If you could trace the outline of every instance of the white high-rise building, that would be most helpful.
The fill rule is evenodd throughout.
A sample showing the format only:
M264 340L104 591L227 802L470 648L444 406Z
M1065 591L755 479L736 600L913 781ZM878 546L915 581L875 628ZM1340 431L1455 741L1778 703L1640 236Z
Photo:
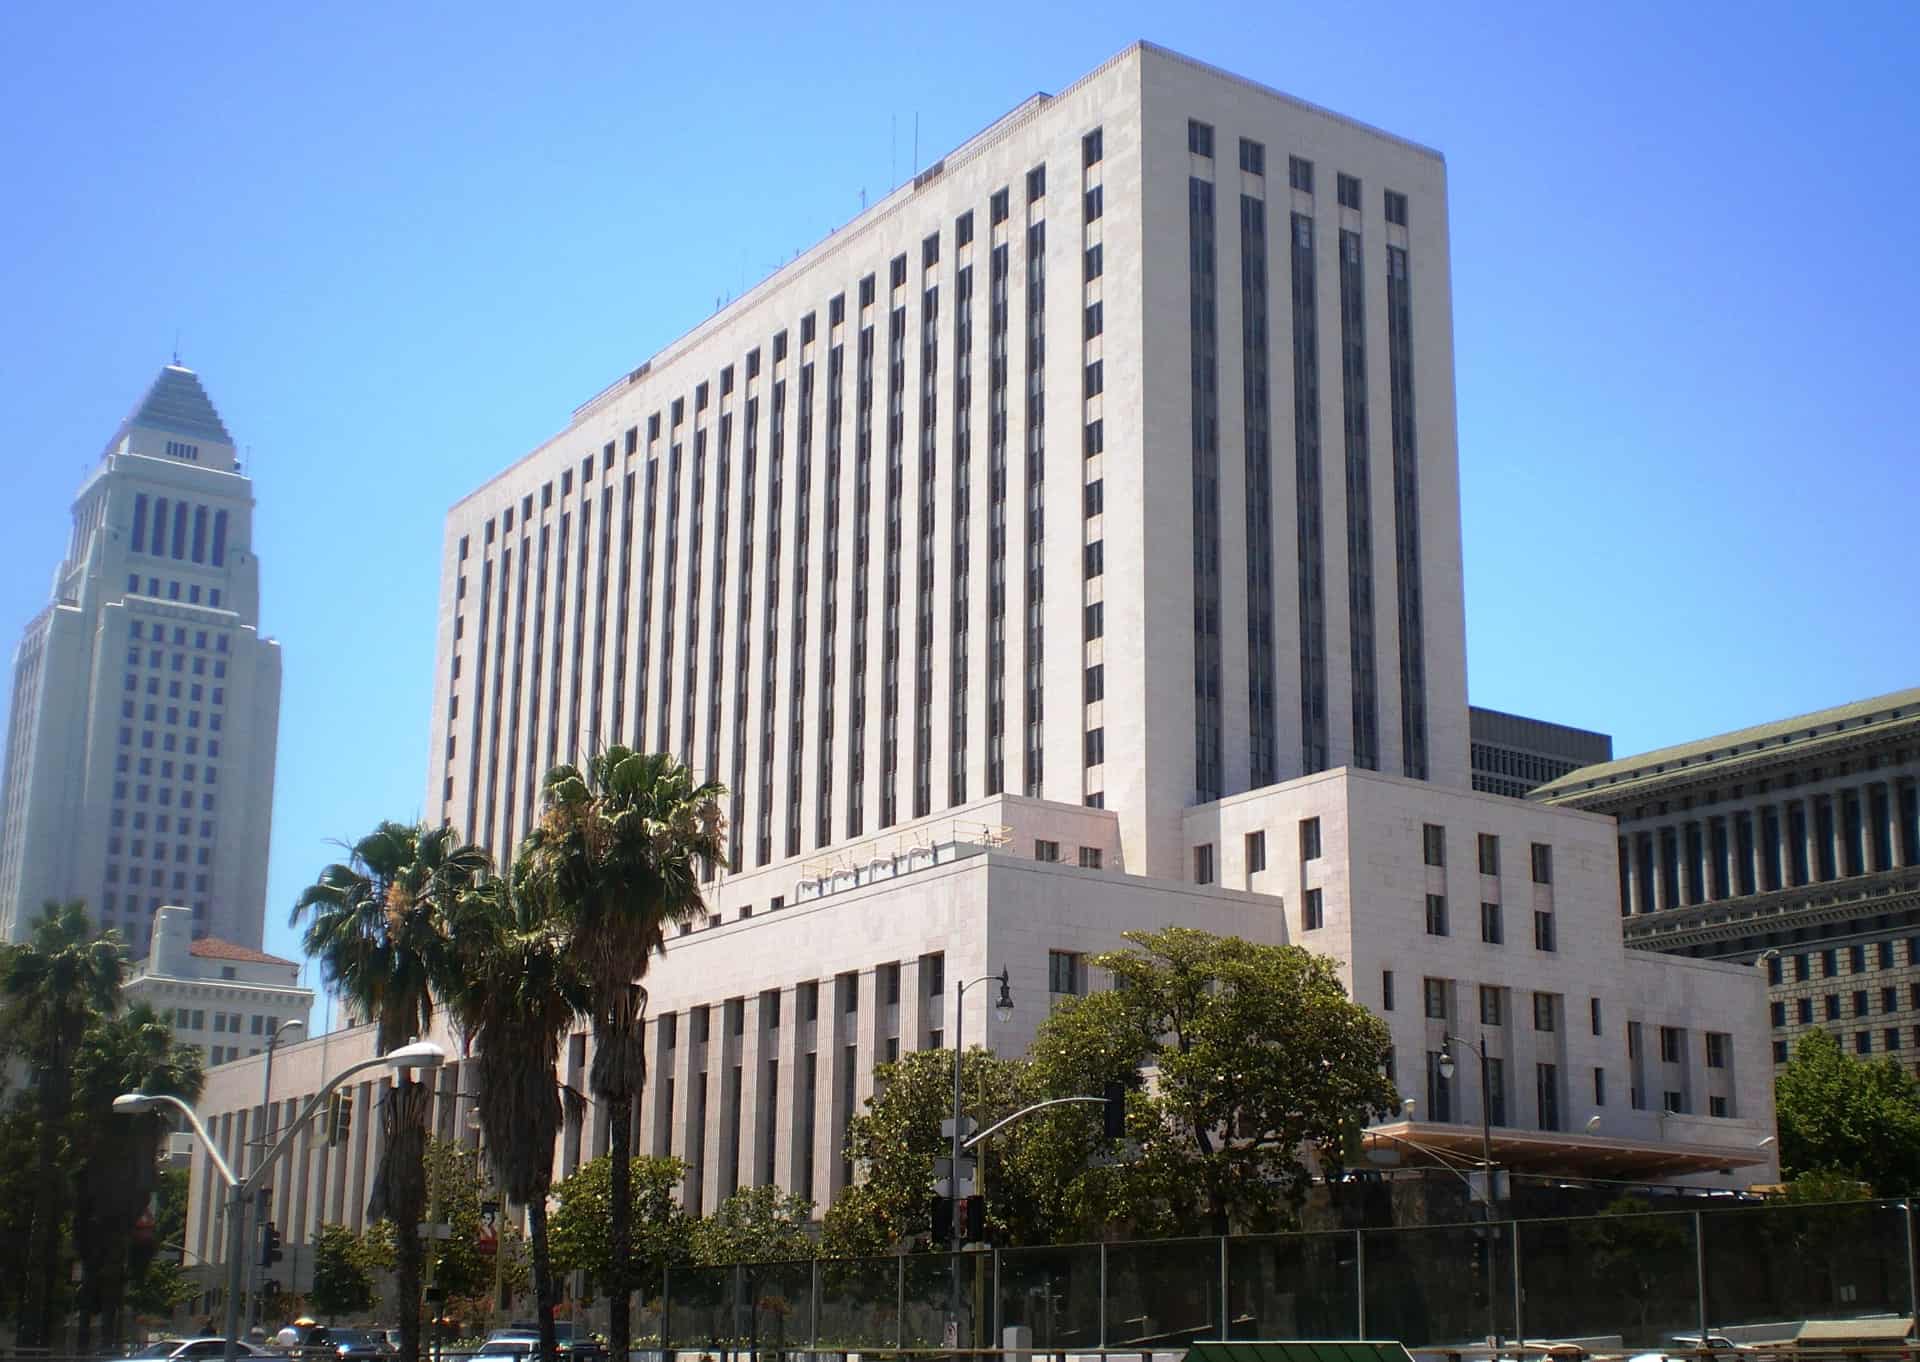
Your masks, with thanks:
M850 1183L845 1131L889 1058L962 1043L1021 1053L1057 999L1110 983L1093 959L1132 930L1179 924L1322 952L1392 1031L1396 1082L1414 1104L1368 1137L1476 1159L1484 1113L1498 1164L1547 1177L1683 1178L1725 1188L1773 1175L1763 984L1753 969L1628 952L1620 940L1613 832L1607 821L1470 790L1444 167L1437 154L1144 44L1054 96L1036 96L580 408L565 431L456 504L447 521L427 810L505 859L536 816L542 774L612 743L672 752L729 787L730 855L704 886L710 916L676 934L647 977L649 1081L636 1109L636 1149L686 1160L685 1204L707 1212L740 1186L773 1183L825 1204ZM281 1128L333 1072L372 1055L370 1026L284 1050L268 1105L250 1057L212 1073L202 1106L229 1152ZM299 1135L275 1196L291 1243L329 1219L361 1224L381 1130L365 1117ZM477 1065L467 1056L437 1076L436 1131L462 1138ZM605 1150L608 1112L600 1105L561 1139L560 1174ZM216 1256L218 1208L196 1169L189 1246ZM584 1087L593 1056L584 1024L563 1048L564 1080ZM377 1111L386 1077L356 1083L347 1110ZM1466 1041L1487 1058L1450 1077L1440 1057ZM1009 1020L990 1007L1003 968L1016 1006Z
M257 949L262 938L280 688L280 648L259 636L259 583L252 537L252 483L242 472L232 439L194 371L170 363L115 433L74 499L71 546L55 575L51 603L26 628L15 655L0 839L0 939L22 939L45 901L82 898L99 924L120 929L136 958L147 953L154 913L165 903L190 909L193 937L213 937Z

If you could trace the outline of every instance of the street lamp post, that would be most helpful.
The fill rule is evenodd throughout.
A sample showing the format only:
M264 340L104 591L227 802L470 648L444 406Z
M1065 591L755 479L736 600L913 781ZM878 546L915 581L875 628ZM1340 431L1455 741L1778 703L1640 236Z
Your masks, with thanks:
M953 1210L949 1232L952 1275L951 1317L957 1346L963 1288L959 1255L962 1245L959 1208L961 1200L961 1166L966 1138L963 1128L963 1087L962 1083L964 999L967 989L977 984L997 981L1001 987L993 1010L1003 1024L1011 1018L1013 1009L1008 969L1003 966L1002 971L959 983L956 992L956 1008L953 1032L953 1084L950 1193Z
M1492 1227L1494 1220L1494 1170L1491 1155L1491 1097L1488 1062L1484 1047L1486 1038L1484 1032L1480 1046L1448 1033L1442 1042L1446 1046L1461 1046L1475 1054L1480 1068L1482 1119L1482 1147L1480 1196L1487 1236L1486 1289L1487 1295L1488 1335L1491 1345L1497 1350L1500 1342L1492 1285L1493 1274ZM1441 1076L1450 1082L1456 1069L1451 1050L1444 1047L1439 1060Z
M237 1177L220 1153L197 1112L181 1098L168 1094L125 1093L114 1099L113 1108L117 1114L137 1115L163 1105L174 1107L186 1118L208 1154L209 1161L228 1192L224 1362L237 1362L240 1299L244 1278L244 1209L279 1156L288 1148L293 1137L346 1080L366 1070L383 1067L406 1071L437 1068L447 1056L438 1044L416 1041L388 1053L351 1066L327 1081L309 1100L293 1122L244 1179Z
M292 1031L305 1031L305 1022L295 1019L278 1026L268 1038L264 1063L260 1134L252 1145L263 1153L267 1147L267 1134L271 1125L272 1097L272 1076L277 1045ZM248 1266L248 1302L246 1311L248 1319L252 1321L252 1312L259 1289L259 1270L265 1266L258 1262L256 1257ZM262 1227L267 1223L266 1207L261 1206L259 1219Z

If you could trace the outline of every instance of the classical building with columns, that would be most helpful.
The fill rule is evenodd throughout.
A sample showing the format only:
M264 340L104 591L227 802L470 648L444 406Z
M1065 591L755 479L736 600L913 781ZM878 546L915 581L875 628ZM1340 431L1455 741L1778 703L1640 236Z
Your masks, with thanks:
M1617 818L1620 906L1625 940L1633 947L1694 957L1749 961L1764 959L1771 990L1772 1055L1776 1064L1787 1062L1795 1037L1814 1027L1832 1032L1852 1054L1891 1056L1920 1069L1920 699L1920 688L1907 690L1577 770L1532 792L1531 799Z
M684 1204L707 1213L739 1186L773 1183L825 1205L850 1182L845 1127L897 1054L976 1043L1023 1052L1056 1000L1108 984L1093 960L1130 932L1180 924L1321 951L1393 1030L1395 1079L1414 1105L1375 1133L1433 1150L1477 1140L1484 1115L1503 1165L1560 1176L1702 1180L1722 1188L1772 1176L1763 986L1751 968L1628 952L1619 938L1610 821L1474 791L1470 785L1444 160L1436 152L1142 43L1055 95L1037 95L577 409L561 432L452 506L444 540L427 810L504 861L537 815L541 775L613 743L669 752L727 787L728 852L703 885L709 915L673 939L647 978L650 1078L635 1114L639 1150L685 1160ZM378 1147L377 1083L361 1084L343 1127L300 1131L274 1200L289 1245L327 1221L361 1222ZM204 1101L230 1149L278 1129L327 1075L371 1053L362 1027L286 1048L266 1107L252 1057L214 1071ZM463 1139L472 1064L439 1074L438 1130ZM596 1109L561 1141L561 1174L604 1149L608 1113ZM1490 1081L1439 1070L1450 1033L1484 1048ZM218 1256L204 1166L195 1170L191 1248ZM1010 1022L991 1017L992 988L963 986L1006 969L1016 1007ZM568 1038L562 1077L584 1088L591 1038Z

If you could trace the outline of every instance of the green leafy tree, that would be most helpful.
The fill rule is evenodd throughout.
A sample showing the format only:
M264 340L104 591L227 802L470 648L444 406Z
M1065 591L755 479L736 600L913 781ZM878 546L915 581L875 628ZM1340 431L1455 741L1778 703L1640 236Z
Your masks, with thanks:
M556 1272L584 1271L593 1282L602 1286L613 1278L615 1255L612 1233L613 1209L612 1158L605 1154L586 1163L553 1187L554 1204L547 1221L553 1267ZM636 1284L647 1290L657 1289L657 1268L691 1261L693 1220L680 1206L676 1197L687 1168L676 1158L642 1156L630 1164L628 1216L632 1259L647 1276Z
M1799 1037L1792 1060L1776 1081L1776 1111L1782 1172L1789 1180L1813 1172L1836 1174L1867 1183L1879 1196L1901 1195L1920 1185L1920 1085L1892 1059L1867 1060L1846 1054L1831 1034L1812 1030Z
M711 1215L694 1222L691 1233L691 1254L694 1261L703 1264L765 1263L813 1257L815 1242L809 1228L812 1219L813 1201L768 1185L741 1188L720 1203Z
M667 931L705 911L698 870L725 853L722 785L696 783L687 769L669 755L644 755L616 745L593 756L585 768L557 765L543 781L541 818L522 845L527 887L568 914L575 957L589 984L595 1047L589 1079L595 1098L609 1109L611 1236L609 1345L614 1357L624 1357L631 1345L631 1282L625 1274L633 1255L631 1211L632 1109L647 1076L642 1021L646 998L641 982L655 955L664 951Z
M1785 1182L1782 1200L1794 1204L1824 1204L1864 1200L1870 1198L1871 1190L1867 1184L1854 1177L1826 1170L1817 1169L1800 1173Z
M309 1308L328 1322L371 1310L375 1304L374 1273L361 1238L345 1225L327 1223L319 1229L314 1243L312 1287L307 1296Z
M478 1113L492 1163L506 1197L528 1208L534 1290L543 1357L558 1356L552 1318L557 1294L549 1257L547 1214L555 1145L564 1118L559 1063L561 1041L591 1004L587 980L568 938L568 921L546 882L528 880L522 865L512 880L492 879L477 885L459 899L455 933L459 962L447 994L449 1005L478 1048L480 1076Z
M1314 1150L1323 1168L1337 1168L1354 1127L1393 1112L1398 1096L1383 1070L1391 1041L1386 1025L1347 997L1332 962L1298 947L1264 945L1178 926L1124 935L1134 948L1096 956L1092 964L1113 974L1116 988L1067 1001L1044 1022L1031 1053L1039 1090L1050 1096L1102 1093L1105 1084L1150 1068L1153 1080L1128 1097L1127 1134L1139 1147L1139 1157L1107 1184L1122 1193L1138 1232L1226 1234L1291 1227L1311 1180L1303 1150ZM1053 1128L1089 1143L1100 1119L1097 1108L1063 1108Z
M118 1346L117 1326L129 1286L155 1256L155 1237L151 1231L136 1237L135 1226L147 1212L157 1186L156 1161L169 1126L162 1114L116 1115L111 1108L115 1097L130 1091L174 1095L190 1103L198 1099L204 1082L199 1048L176 1042L170 1023L143 1002L116 1017L98 1018L82 1039L74 1062L71 1155L77 1174L72 1234L83 1274L79 1299L81 1318L79 1345L83 1353L91 1347L91 1321L97 1315L107 1332L104 1343Z
M456 1141L429 1139L425 1157L430 1213L437 1221L449 1225L449 1237L431 1242L428 1248L428 1266L433 1285L451 1299L478 1296L490 1291L494 1275L493 1259L480 1251L479 1241L486 1188L476 1151Z
M66 1256L62 1237L73 1206L68 1166L63 1157L69 1133L75 1057L90 1025L119 1009L125 967L122 944L113 932L95 935L80 900L48 904L33 925L30 941L8 953L0 983L0 1035L6 1035L29 1069L38 1117L31 1218L25 1251L27 1273L21 1294L18 1336L21 1345L50 1347Z
M127 1284L126 1303L137 1317L151 1320L169 1318L176 1309L199 1291L182 1267L182 1259L190 1181L188 1169L159 1170L155 1181L153 1253Z
M901 1242L929 1233L935 1159L949 1155L951 1140L941 1135L941 1122L951 1116L953 1053L949 1050L914 1051L876 1069L874 1094L848 1125L847 1150L858 1171L858 1181L834 1200L823 1220L823 1245L829 1257L857 1257L891 1253ZM978 1047L967 1050L961 1062L965 1112L984 1128L1022 1105L1030 1090L1023 1060L997 1057ZM1010 1221L1029 1200L1028 1190L1012 1184L1010 1155L1027 1132L1020 1124L980 1146L990 1229L999 1242L1027 1242Z
M459 843L453 829L384 822L352 846L348 861L327 866L297 900L291 920L305 923L304 949L321 963L323 977L375 1022L377 1052L383 1054L429 1032L436 991L457 975L457 957L447 928L459 897L491 868L484 849ZM424 1250L417 1230L426 1210L425 1150L431 1090L408 1073L399 1074L382 1107L382 1149L369 1213L391 1219L395 1227L397 1318L402 1362L419 1362Z

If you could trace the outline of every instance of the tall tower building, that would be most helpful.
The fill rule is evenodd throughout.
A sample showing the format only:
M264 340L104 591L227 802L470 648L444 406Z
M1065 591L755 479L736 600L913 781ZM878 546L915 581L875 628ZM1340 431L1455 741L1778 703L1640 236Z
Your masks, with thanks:
M429 810L501 853L526 829L547 766L610 741L672 753L731 788L736 873L812 854L1002 793L1115 811L1129 872L1182 873L1184 809L1325 769L1347 765L1464 788L1469 776L1445 163L1439 153L1143 43L1053 96L1037 95L578 409L566 431L454 506L447 521Z
M193 370L168 364L113 437L74 501L70 547L55 575L51 603L28 624L16 652L0 838L0 939L22 939L46 900L82 897L100 924L120 929L137 958L148 950L153 915L164 903L188 906L193 934L259 948L262 938L281 674L278 644L260 637L258 567L252 544L252 484L242 472L231 437Z

